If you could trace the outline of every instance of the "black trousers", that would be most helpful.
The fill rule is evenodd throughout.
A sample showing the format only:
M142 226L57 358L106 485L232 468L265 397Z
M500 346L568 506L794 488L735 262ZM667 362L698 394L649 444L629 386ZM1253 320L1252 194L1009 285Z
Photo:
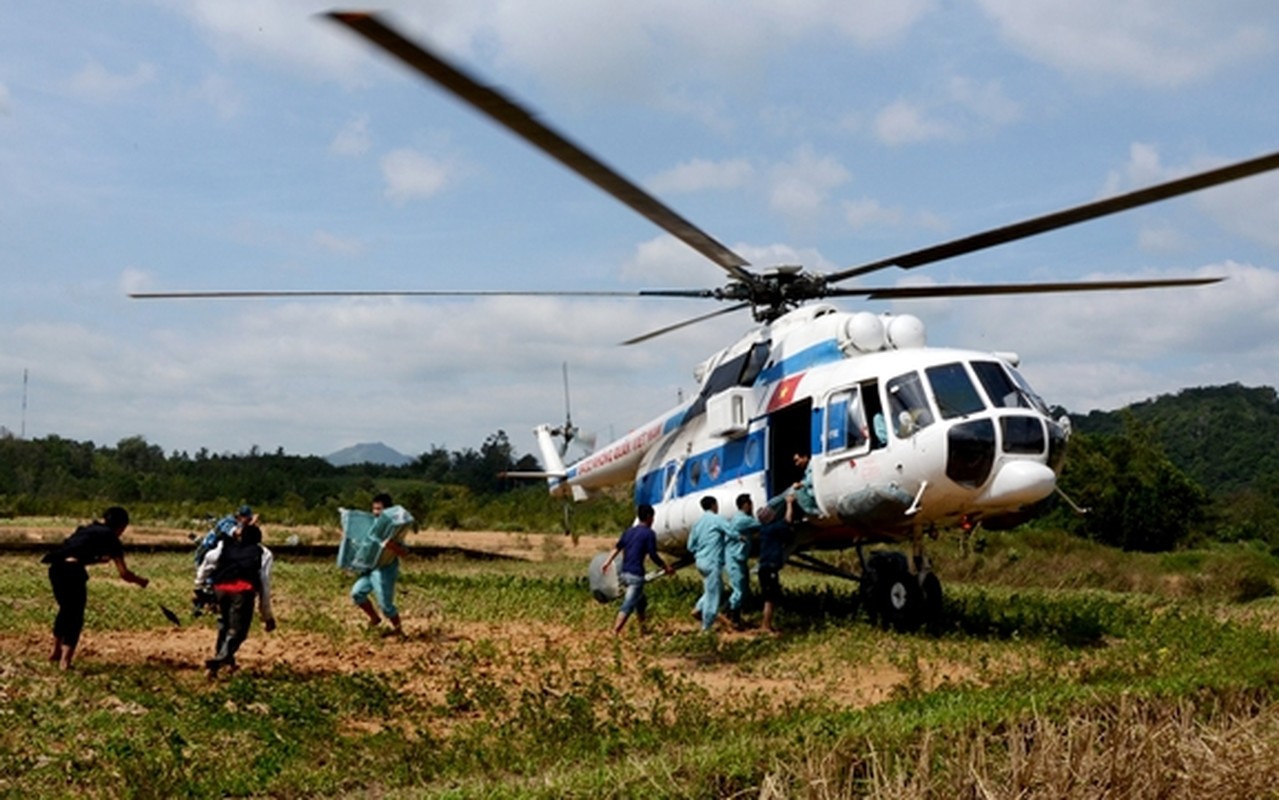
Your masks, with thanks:
M53 633L65 646L77 647L84 625L87 596L88 572L82 564L73 562L59 561L50 565L48 572L53 594L58 606L58 610L53 627Z
M215 656L213 660L225 665L234 664L236 653L247 637L252 622L256 592L252 590L234 592L215 590L220 615Z

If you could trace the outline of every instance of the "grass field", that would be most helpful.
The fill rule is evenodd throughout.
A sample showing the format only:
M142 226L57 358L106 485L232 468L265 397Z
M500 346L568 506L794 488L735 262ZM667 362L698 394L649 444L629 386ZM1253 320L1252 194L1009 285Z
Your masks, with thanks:
M965 556L943 541L936 557L946 588L946 624L935 634L900 634L871 627L858 607L855 588L787 569L779 638L752 631L702 636L688 616L701 583L686 574L652 584L650 631L614 639L606 634L615 609L589 599L581 557L556 544L531 543L540 560L408 559L399 594L408 637L387 640L365 630L346 596L350 580L327 561L281 561L276 568L277 632L252 631L236 674L209 684L200 667L213 648L215 621L188 616L190 561L185 555L134 555L129 563L153 582L145 591L119 582L110 566L93 568L87 627L75 670L62 674L46 661L53 604L43 570L33 555L0 557L0 794L13 797L614 797L913 798L1276 797L1279 768L1279 641L1274 558L1246 548L1169 556L1132 556L1051 535L993 535ZM163 619L161 603L184 616L179 628Z

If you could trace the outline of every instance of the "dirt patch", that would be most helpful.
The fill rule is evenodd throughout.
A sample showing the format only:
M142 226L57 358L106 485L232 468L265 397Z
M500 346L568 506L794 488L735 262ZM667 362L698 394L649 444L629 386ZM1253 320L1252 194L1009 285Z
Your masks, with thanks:
M457 622L432 613L406 621L407 636L386 638L364 628L363 618L340 599L317 612L340 622L332 631L321 633L289 630L289 598L279 598L281 628L268 635L257 622L237 658L249 676L282 667L301 675L372 673L393 677L399 689L435 706L445 704L457 680L485 680L510 692L537 687L547 674L538 667L552 657L561 674L600 673L639 689L641 670L618 670L618 664L649 664L698 687L718 706L762 704L775 708L816 698L848 707L863 707L883 702L902 690L929 690L950 682L975 680L970 671L958 663L920 663L908 672L880 657L824 663L820 670L760 671L751 666L691 656L653 657L652 638L641 644L630 629L622 640L613 639L604 625L597 631L522 619L493 623ZM209 616L194 620L184 617L182 626L125 631L87 631L76 661L85 669L145 664L172 670L176 680L204 683L203 661L213 655L217 622ZM598 536L574 538L553 534L423 530L409 535L409 546L465 549L534 561L565 559L582 562L613 546L615 538ZM50 644L44 634L17 635L0 633L0 651L42 661ZM126 543L188 542L188 531L140 526L125 533ZM67 531L55 526L25 528L4 526L4 537L50 542L60 541ZM312 543L327 535L317 528L267 528L271 543L294 536ZM722 642L767 636L756 629L720 634ZM689 634L677 624L648 634L658 639Z
M601 673L638 691L639 671L618 673L618 658L623 663L641 663L644 649L628 636L618 641L605 631L586 634L567 626L523 621L508 623L421 623L402 637L391 637L367 630L355 619L336 636L279 629L269 635L256 626L237 656L241 668L250 677L280 666L300 675L371 673L393 677L399 689L430 705L445 706L459 676L503 687L511 693L538 688L544 676L529 667L553 652L560 674ZM820 672L804 671L789 676L761 675L735 664L674 656L650 661L673 676L698 686L717 707L767 706L774 709L813 698L846 707L861 708L884 702L905 689L929 690L954 681L966 670L961 664L921 663L914 676L878 658L859 663L826 664ZM212 655L217 631L213 619L178 627L127 631L88 631L76 658L79 668L100 669L115 665L150 665L172 670L175 679L195 685L206 681L202 664ZM44 635L0 635L0 650L34 661L44 655L50 643ZM760 631L721 634L725 639L766 636Z

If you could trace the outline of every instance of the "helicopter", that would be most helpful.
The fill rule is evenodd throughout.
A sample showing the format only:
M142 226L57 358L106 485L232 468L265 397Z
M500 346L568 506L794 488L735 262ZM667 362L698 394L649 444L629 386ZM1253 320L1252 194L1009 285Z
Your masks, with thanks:
M687 537L707 495L729 510L739 495L749 495L757 508L770 508L796 481L811 480L813 509L796 529L787 563L856 582L872 618L897 628L912 628L936 618L943 591L927 555L925 542L947 526L1011 526L1029 518L1055 493L1071 431L1068 417L1053 418L1050 408L1018 371L1018 355L930 346L923 321L912 315L845 311L826 301L850 296L873 300L1132 290L1200 286L1222 280L1213 278L869 287L845 282L888 269L910 270L1277 169L1279 151L829 273L819 273L791 263L754 269L746 259L504 94L404 34L375 14L335 11L326 15L574 172L696 251L726 275L725 283L705 289L649 289L636 292L572 291L238 291L133 293L134 298L305 296L532 296L691 298L726 303L721 308L624 340L632 346L715 317L749 311L756 327L696 365L697 393L581 458L566 462L570 441L579 433L567 413L563 426L542 425L533 430L545 470L508 475L545 479L551 494L580 501L608 488L633 484L634 502L654 506L658 547L687 565ZM817 554L851 549L857 553L858 571L840 568Z

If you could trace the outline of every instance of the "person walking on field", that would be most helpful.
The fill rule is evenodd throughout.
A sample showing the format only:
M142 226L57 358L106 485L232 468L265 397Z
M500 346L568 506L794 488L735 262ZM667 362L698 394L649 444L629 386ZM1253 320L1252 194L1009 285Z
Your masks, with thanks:
M402 537L408 533L408 525L404 524L397 527L393 525L388 528L391 532L388 538L375 543L380 547L375 566L359 575L351 590L353 602L367 615L369 628L377 629L381 624L383 614L391 624L392 628L390 633L396 636L404 636L399 611L394 602L395 587L400 567L400 558L409 552L402 542ZM374 518L380 518L386 510L393 506L392 497L386 493L381 493L372 498L371 509ZM380 616L369 596L374 596L381 611ZM382 526L375 520L374 531L383 530Z
M792 538L792 526L796 501L793 496L787 496L784 517L764 525L760 528L758 570L763 606L762 627L768 633L779 633L773 622L776 606L780 603L781 593L779 574L785 563Z
M728 522L718 514L718 501L710 495L701 498L700 505L704 513L693 525L687 541L687 549L694 555L696 567L703 578L704 589L693 613L695 618L700 619L702 631L709 631L720 614L722 587L722 573L724 566L725 541L729 533Z
M58 610L53 626L54 645L49 660L58 664L62 670L70 670L83 630L87 600L88 565L112 561L121 579L145 588L149 581L133 572L127 567L120 537L129 524L129 514L123 507L113 506L104 512L102 521L79 527L59 547L42 558L42 563L48 564L48 575Z
M637 616L642 635L646 618L647 604L645 584L644 559L649 558L669 575L675 570L661 558L656 547L656 536L651 526L655 515L653 507L643 503L637 509L637 523L623 532L613 551L600 570L605 573L620 554L622 559L618 574L619 582L626 590L622 605L617 615L613 628L614 635L620 635L625 624L633 612Z
M274 557L270 550L261 544L262 532L257 525L247 524L237 529L232 539L219 542L205 557L198 571L195 582L197 591L207 583L211 583L219 611L218 633L214 657L205 662L208 679L214 680L223 666L232 672L238 668L235 656L247 636L252 623L255 598L259 603L265 629L269 633L277 628L271 601L271 577Z
M743 493L736 498L737 513L729 520L729 532L726 538L725 553L725 562L730 590L730 596L728 602L728 616L734 627L740 631L743 627L742 611L749 593L749 574L748 561L752 545L752 539L761 526L753 514L753 502L749 494Z

